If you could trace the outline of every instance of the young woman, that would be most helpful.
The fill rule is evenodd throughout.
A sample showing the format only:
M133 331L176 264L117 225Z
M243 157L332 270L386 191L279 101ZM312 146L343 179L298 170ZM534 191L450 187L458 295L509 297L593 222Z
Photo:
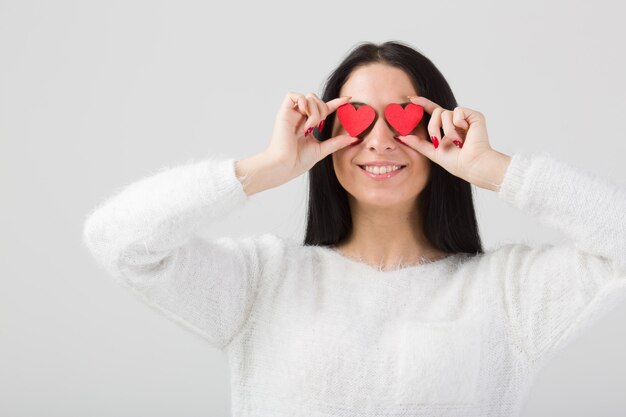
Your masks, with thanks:
M430 60L400 41L381 44L364 43L355 48L329 77L322 97L288 92L275 118L271 140L265 152L239 160L215 156L169 168L132 183L89 214L84 227L85 243L98 261L142 299L227 353L232 368L232 416L518 416L536 373L583 330L623 300L626 293L626 193L590 172L576 169L544 152L508 156L490 147L484 114L457 104L447 82ZM199 236L233 210L241 208L253 194L285 183L308 172L310 181L307 231L304 243L270 233L242 238ZM507 243L484 253L480 243L470 185L495 191L500 198L569 236L564 243L536 245ZM395 105L424 111L418 125L409 134L399 135L388 109ZM370 124L354 138L346 131L348 120L335 117L340 108L352 115L369 112Z

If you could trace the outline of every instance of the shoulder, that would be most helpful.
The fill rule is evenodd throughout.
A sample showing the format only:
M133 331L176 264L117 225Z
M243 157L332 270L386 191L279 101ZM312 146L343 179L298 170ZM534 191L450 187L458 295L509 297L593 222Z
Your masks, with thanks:
M519 242L501 241L491 248L481 253L473 254L464 254L459 259L459 270L465 273L475 273L484 276L501 276L507 271L517 268L527 260L533 257L534 254L548 250L552 246L547 244L538 245L534 245L527 243Z
M278 235L274 233L264 233L259 235L249 236L242 239L249 245L251 249L255 251L264 268L273 272L285 271L287 269L292 269L296 266L302 266L310 262L313 252L312 247L303 245L302 243L291 237L286 237Z
M477 272L482 276L496 282L506 282L510 284L514 281L524 282L533 277L538 280L550 278L554 280L561 276L567 276L572 277L578 275L585 270L599 271L606 274L610 268L610 264L605 258L594 256L580 249L571 240L566 242L556 243L501 242L491 249L471 259L466 263L467 271Z

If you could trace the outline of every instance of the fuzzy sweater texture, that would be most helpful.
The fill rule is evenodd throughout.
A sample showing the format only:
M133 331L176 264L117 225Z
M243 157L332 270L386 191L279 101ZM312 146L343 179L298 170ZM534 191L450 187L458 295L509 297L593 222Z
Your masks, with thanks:
M270 233L244 237L210 237L211 226L224 221L232 211L242 208L249 199L235 173L235 158L215 156L163 168L125 186L87 214L83 234L86 247L105 271L135 293L140 299L226 353L231 371L232 417L353 417L520 416L534 377L543 366L590 325L626 299L626 192L591 171L578 169L544 152L513 155L497 197L567 235L560 244L500 243L496 248L480 254L454 253L442 259L388 269L372 266L325 246L310 246Z

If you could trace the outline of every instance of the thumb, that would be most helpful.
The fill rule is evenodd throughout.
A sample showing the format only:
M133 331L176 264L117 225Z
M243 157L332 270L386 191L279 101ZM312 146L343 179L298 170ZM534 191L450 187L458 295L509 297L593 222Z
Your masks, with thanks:
M345 147L350 145L356 141L359 141L360 139L343 134L328 139L320 142L321 154L322 159L332 153Z
M397 135L396 137L403 143L408 146L422 154L435 162L436 154L435 149L433 143L415 135Z

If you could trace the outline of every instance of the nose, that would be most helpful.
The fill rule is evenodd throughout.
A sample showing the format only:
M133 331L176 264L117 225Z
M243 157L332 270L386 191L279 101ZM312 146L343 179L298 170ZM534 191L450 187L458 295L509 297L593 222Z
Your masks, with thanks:
M377 117L373 125L363 137L363 143L371 150L383 151L388 149L392 151L398 147L398 142L392 137L397 134L389 126L384 117Z

